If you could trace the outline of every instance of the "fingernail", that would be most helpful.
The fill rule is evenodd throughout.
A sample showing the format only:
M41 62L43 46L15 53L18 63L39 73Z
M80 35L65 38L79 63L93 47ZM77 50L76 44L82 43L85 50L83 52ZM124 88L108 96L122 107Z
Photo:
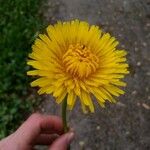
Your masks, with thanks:
M70 132L69 134L68 132L67 141L69 143L71 143L72 139L73 141L74 136L74 132Z

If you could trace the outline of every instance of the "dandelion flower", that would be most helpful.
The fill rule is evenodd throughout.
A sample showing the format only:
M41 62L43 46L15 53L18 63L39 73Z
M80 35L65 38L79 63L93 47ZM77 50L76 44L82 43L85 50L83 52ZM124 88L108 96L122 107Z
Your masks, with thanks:
M125 82L121 81L125 75L129 73L128 69L128 65L125 57L127 52L124 50L117 49L118 41L108 33L103 33L99 27L94 25L90 26L87 22L76 20L71 21L63 22L58 22L52 26L53 25L49 25L46 30L48 32L39 35L32 47L32 53L28 55L30 59L28 60L27 64L32 66L36 70L28 71L27 75L38 76L38 79L37 79L31 83L32 87L38 86L39 88L38 94L52 94L55 98L57 103L61 103L67 94L67 104L69 109L73 108L78 97L81 103L82 108L85 113L88 108L92 112L94 112L94 108L93 101L91 97L93 95L97 100L100 106L104 107L106 101L115 102L114 97L118 97L125 92L119 87L126 86Z

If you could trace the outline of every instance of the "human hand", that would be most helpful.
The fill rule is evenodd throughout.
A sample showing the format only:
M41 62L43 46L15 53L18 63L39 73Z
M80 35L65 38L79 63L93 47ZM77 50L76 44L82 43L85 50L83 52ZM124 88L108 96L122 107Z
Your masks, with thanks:
M35 145L49 145L49 150L66 150L68 146L71 142L74 137L74 133L72 132L71 131L65 134L63 134L63 127L61 118L60 118L56 116L49 116L38 114L33 114L20 126L18 130L9 136L4 139L0 141L0 150L33 150Z

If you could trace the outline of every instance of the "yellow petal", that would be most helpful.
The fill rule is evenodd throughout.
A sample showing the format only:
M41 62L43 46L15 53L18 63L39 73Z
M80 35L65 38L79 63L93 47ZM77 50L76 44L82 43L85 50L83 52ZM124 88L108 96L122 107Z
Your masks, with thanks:
M64 91L57 97L56 98L56 102L59 104L63 101L67 93L66 90Z
M72 91L68 93L67 102L67 103L69 106L69 107L71 111L74 106L76 100L76 96L74 92Z
M27 75L29 75L33 76L38 75L38 70L32 70L34 71L29 71L28 70Z
M53 95L54 97L58 97L60 95L67 90L62 86L58 86L60 87L55 88Z
M51 83L53 81L50 79L46 78L42 77L44 78L40 78L32 82L31 85L33 87L37 86L42 87L47 85Z
M45 86L39 89L38 92L40 95L46 93L46 94L50 94L54 91L54 87L50 84L50 85Z
M107 100L109 100L111 102L115 103L116 101L111 95L110 93L105 90L105 89L101 87L101 91L107 96Z
M112 94L116 96L119 96L120 94L124 94L124 91L120 89L115 86L111 85L106 85L108 86L104 86L105 89Z
M110 82L111 83L118 86L123 86L124 88L127 84L124 82L120 81L116 79L112 79Z
M97 99L99 101L102 103L106 102L105 101L105 100L100 94L98 88L92 87L90 88L89 89L89 90Z

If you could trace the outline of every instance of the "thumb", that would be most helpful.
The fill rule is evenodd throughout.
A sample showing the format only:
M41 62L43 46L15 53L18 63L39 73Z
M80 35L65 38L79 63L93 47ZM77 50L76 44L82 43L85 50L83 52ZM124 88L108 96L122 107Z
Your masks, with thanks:
M58 139L54 141L52 145L50 146L49 150L67 150L68 147L72 140L73 140L74 136L74 132L69 132L65 134L64 134L58 138Z

